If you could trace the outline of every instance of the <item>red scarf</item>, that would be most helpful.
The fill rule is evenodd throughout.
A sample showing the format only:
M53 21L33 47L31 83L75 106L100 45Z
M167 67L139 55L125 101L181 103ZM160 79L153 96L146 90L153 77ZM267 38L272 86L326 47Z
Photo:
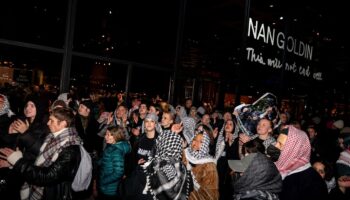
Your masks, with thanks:
M289 129L288 133L288 137L285 145L278 160L275 163L282 176L286 176L287 175L291 172L307 164L310 160L311 146L309 140L306 133L304 131L297 129L292 126L287 126Z

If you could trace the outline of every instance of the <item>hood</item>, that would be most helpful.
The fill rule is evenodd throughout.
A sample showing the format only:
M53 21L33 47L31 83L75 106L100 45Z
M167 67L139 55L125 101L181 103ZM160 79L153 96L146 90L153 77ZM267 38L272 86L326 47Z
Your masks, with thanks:
M124 141L119 141L112 146L115 147L121 150L123 154L124 155L131 152L131 147L129 143L130 142Z

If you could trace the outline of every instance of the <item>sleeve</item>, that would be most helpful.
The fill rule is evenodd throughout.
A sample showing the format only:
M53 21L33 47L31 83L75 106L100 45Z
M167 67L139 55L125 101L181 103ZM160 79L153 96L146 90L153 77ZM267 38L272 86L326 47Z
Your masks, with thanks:
M19 173L23 176L24 180L31 184L42 186L46 185L53 184L64 181L73 181L74 177L79 166L80 160L80 151L78 145L72 145L63 150L60 154L55 162L49 166L45 167L35 166L33 163L22 158L14 165L13 169Z

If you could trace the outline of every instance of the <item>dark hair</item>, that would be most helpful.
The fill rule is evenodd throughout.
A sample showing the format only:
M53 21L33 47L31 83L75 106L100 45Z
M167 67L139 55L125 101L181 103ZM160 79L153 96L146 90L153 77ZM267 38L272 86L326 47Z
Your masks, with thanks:
M264 145L257 140L255 139L249 141L244 144L243 144L242 148L242 152L243 154L248 153L255 153L259 152L265 154L265 149Z
M60 121L66 121L67 125L67 127L71 127L74 126L74 114L72 109L63 107L57 107L52 110L51 115L58 119Z
M334 176L333 172L333 168L331 164L327 161L323 160L316 160L312 165L316 163L317 162L322 163L324 166L325 178L323 178L327 181L330 181L333 177Z

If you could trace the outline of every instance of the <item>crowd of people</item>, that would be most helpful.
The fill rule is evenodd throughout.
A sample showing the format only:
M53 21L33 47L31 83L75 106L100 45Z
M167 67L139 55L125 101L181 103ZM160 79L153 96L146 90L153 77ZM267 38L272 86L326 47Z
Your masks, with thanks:
M174 199L184 200L265 199L269 200L310 199L350 199L350 126L345 119L333 110L327 115L313 113L307 118L297 120L289 110L281 109L274 95L267 93L252 104L241 104L234 109L222 112L203 104L196 107L190 98L174 106L163 99L135 96L126 101L121 92L115 95L85 92L77 93L72 92L53 95L44 90L31 90L24 93L21 98L2 89L0 95L0 199L132 199Z

